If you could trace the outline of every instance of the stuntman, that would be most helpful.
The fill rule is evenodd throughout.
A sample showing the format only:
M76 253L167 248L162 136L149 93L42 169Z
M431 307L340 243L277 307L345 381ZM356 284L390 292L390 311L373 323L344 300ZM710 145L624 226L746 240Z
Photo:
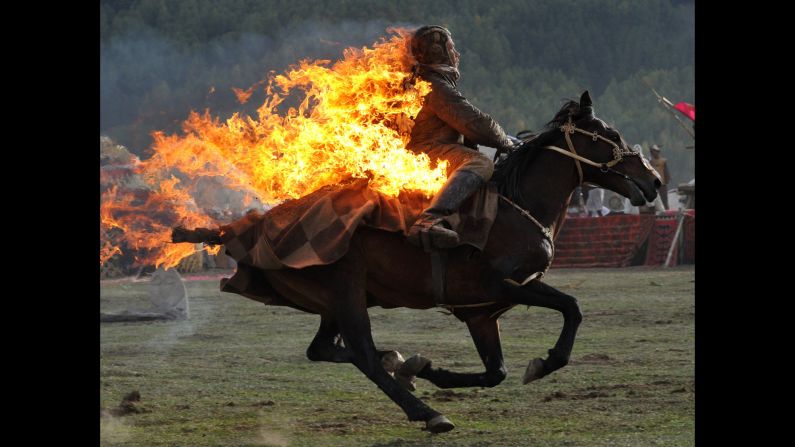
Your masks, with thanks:
M409 230L409 241L416 245L428 248L449 248L459 244L459 235L445 226L441 219L457 210L467 198L491 178L494 168L493 162L477 150L477 143L508 152L514 149L516 140L511 140L498 123L470 103L457 89L459 57L450 32L442 26L424 26L416 30L411 40L411 51L417 62L414 70L417 76L431 83L432 90L425 98L424 105L415 119L407 148L415 152L424 152L432 159L448 160L448 179L431 203Z

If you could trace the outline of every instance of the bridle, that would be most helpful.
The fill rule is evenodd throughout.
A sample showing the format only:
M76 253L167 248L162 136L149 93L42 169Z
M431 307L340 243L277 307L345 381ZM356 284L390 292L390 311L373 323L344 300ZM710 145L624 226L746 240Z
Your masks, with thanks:
M625 156L639 156L647 169L651 169L651 167L639 151L625 146L620 146L613 141L600 135L596 132L589 132L576 127L569 116L567 123L563 124L560 128L564 135L569 151L555 146L543 146L544 149L552 150L574 159L577 169L579 177L579 184L583 184L583 174L580 162L585 163L598 168L603 172L608 172L616 174L623 177L628 180L633 181L630 177L612 168L623 160ZM590 136L594 142L601 140L612 146L613 150L613 159L605 163L598 163L577 154L571 139L575 132Z
M559 128L564 134L569 151L555 146L542 146L542 148L552 150L574 159L579 177L579 184L583 184L583 174L580 162L599 168L603 172L610 172L623 177L630 181L634 181L628 176L612 168L628 156L638 156L649 171L653 169L638 150L620 146L611 140L600 135L596 132L589 132L576 127L570 115L567 122ZM598 163L577 154L570 137L575 133L580 133L591 137L594 142L601 140L612 146L613 150L613 160L603 163ZM552 254L545 269L529 276L521 283L509 278L503 280L516 286L522 286L534 279L544 276L551 265L555 252L554 237L550 229L542 224L528 211L501 194L498 196L517 210L523 216L532 222L540 230L542 234L551 244Z

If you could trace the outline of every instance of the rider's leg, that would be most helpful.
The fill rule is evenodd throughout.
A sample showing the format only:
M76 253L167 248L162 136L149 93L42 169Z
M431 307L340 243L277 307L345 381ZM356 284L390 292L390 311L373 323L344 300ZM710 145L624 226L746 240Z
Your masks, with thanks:
M432 158L447 160L449 164L448 168L449 178L442 188L435 196L430 205L420 216L410 229L408 237L410 242L420 246L429 244L436 248L447 248L455 246L459 243L458 234L443 225L442 218L455 212L462 204L468 198L486 182L490 179L494 168L493 162L487 157L479 152L461 145L449 144L428 151L428 155Z

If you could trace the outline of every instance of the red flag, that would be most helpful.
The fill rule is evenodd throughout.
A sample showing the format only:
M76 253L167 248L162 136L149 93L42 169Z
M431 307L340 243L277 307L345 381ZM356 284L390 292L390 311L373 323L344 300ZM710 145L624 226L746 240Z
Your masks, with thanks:
M683 102L681 102L674 105L675 110L676 109L693 121L695 121L695 106L691 104Z

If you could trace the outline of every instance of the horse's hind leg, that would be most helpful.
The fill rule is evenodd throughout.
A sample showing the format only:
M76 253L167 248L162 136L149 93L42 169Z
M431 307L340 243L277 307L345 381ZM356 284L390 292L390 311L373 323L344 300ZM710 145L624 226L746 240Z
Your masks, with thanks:
M564 324L558 339L554 347L548 351L548 359L537 358L530 362L523 378L525 384L545 376L567 364L571 354L578 327L583 319L576 299L548 285L536 280L531 282L524 286L518 287L506 284L503 293L512 303L549 308L562 312L564 319Z
M334 301L331 305L333 315L338 325L346 346L352 351L352 362L361 371L398 405L401 407L411 421L425 421L428 429L433 432L448 431L455 427L450 421L418 399L396 382L383 368L372 338L365 291L366 269L363 256L353 243L349 253L339 261L329 267L327 277Z
M339 335L339 330L337 325L333 318L327 315L321 315L321 323L317 333L306 352L307 358L312 361L322 361L340 363L348 363L352 362L353 354L351 350L342 345Z
M335 320L329 315L325 314L321 314L321 323L317 333L306 352L307 358L312 361L321 361L339 363L351 363L353 358L353 352L345 346L340 334L339 328ZM378 359L382 359L387 354L397 354L396 351L391 351L377 350Z
M492 387L502 382L507 375L500 343L499 326L496 319L484 314L468 319L466 322L481 359L487 371L481 373L458 373L438 368L433 368L430 363L417 373L417 377L427 379L440 388L473 387Z

